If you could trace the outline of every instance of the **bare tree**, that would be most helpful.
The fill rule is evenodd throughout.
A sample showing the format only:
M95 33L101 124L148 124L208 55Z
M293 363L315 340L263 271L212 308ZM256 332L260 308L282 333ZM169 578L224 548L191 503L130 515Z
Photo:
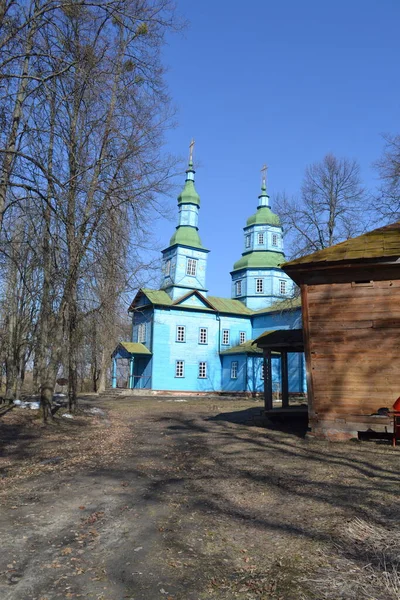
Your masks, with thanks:
M327 154L322 161L311 165L306 170L299 198L290 198L282 193L277 199L278 209L284 228L290 237L292 251L294 256L299 256L325 248L362 232L367 225L369 213L369 201L368 196L361 184L359 164L355 161L345 158L338 158L331 154Z
M385 138L385 145L382 158L376 164L381 182L378 198L377 207L378 213L385 219L391 221L400 218L400 135L387 135Z

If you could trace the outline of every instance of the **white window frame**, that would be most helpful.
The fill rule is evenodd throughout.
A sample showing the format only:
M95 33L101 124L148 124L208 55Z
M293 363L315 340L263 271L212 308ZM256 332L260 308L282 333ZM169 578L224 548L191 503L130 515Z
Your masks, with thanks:
M246 248L250 248L251 244L251 238L250 234L246 234L245 237L245 246Z
M231 364L231 370L230 375L231 379L237 379L238 377L238 361L232 361Z
M175 363L175 377L178 378L184 378L185 376L185 362L182 360L176 360Z
M279 289L280 295L285 295L287 292L287 284L286 280L279 280Z
M198 378L205 379L207 378L207 362L205 361L200 361L198 364Z
M222 332L222 345L229 345L230 341L230 330L228 329L223 329Z
M272 246L277 247L278 245L278 235L276 234L272 234Z
M240 331L239 338L239 343L242 344L246 342L246 332L244 331Z
M208 328L206 327L200 327L199 330L199 339L198 343L204 345L204 344L208 344Z
M186 327L181 325L177 325L176 328L176 342L182 343L186 342Z
M140 323L138 326L137 335L137 339L138 343L145 343L146 341L146 332L147 334L146 327L146 323Z
M239 280L235 282L235 295L237 296L241 296L242 294L242 280Z
M186 275L192 276L196 276L197 272L197 259L189 258L187 258L186 271Z
M171 269L171 259L168 259L165 264L165 275L166 277L170 275Z
M263 294L264 292L264 280L261 278L256 278L255 281L255 290L257 294Z
M263 245L264 243L264 233L261 233L261 232L257 234L257 241L258 245Z

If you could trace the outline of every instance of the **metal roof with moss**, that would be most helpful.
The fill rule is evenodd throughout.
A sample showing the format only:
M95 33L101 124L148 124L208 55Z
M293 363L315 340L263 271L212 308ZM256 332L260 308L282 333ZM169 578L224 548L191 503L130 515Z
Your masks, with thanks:
M251 251L253 252L244 253L240 259L234 263L233 270L232 272L247 268L253 268L257 269L274 267L278 269L284 261L284 254L280 252L270 251Z
M362 261L371 261L379 259L396 259L400 257L400 222L395 223L379 228L367 233L297 259L287 262L282 265L282 269L291 271L293 269L314 265L321 265L330 263Z
M171 238L169 243L169 247L177 244L181 245L188 246L199 249L205 250L201 242L198 232L197 228L191 226L181 225L177 227L175 232Z
M281 222L279 216L271 211L269 206L258 206L257 212L248 218L246 223L246 227L253 225L270 225L281 226Z
M165 290L156 290L145 288L141 288L137 294L128 311L131 311L137 307L136 301L141 295L145 295L151 305L158 306L164 306L178 309L185 308L192 310L214 310L215 312L247 316L258 315L264 313L268 313L293 310L301 306L301 302L300 298L287 299L273 303L271 306L255 311L249 308L239 300L213 296L203 296L198 291L194 291L195 294L203 299L207 306L202 307L181 305L182 300L191 295L188 293L173 301Z
M122 346L127 352L131 354L142 355L151 355L151 353L149 349L141 343L125 342L120 342L117 346Z
M222 355L237 354L262 354L262 349L257 347L258 346L253 345L253 340L248 340L248 341L230 348L219 353Z

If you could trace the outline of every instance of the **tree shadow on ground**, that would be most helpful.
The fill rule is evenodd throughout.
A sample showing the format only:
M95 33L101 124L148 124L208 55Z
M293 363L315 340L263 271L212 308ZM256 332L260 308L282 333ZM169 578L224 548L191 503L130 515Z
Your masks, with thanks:
M308 430L308 413L305 411L293 410L292 413L281 415L277 413L274 415L270 415L266 419L263 409L256 407L230 412L224 412L208 418L206 420L219 422L220 421L252 427L257 426L261 426L267 430L275 431L279 431L299 437L304 438Z

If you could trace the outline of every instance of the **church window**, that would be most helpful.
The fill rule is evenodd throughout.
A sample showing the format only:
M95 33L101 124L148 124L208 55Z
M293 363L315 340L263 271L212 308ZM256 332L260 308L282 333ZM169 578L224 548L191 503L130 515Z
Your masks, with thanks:
M167 260L165 264L165 276L169 276L170 275L171 267L171 260Z
M249 234L245 236L245 247L248 248L250 247L251 239L251 238Z
M242 344L246 342L246 332L242 331L240 333L240 344Z
M207 363L204 361L200 361L199 364L198 377L201 378L207 378Z
M238 361L232 361L231 364L231 379L237 379L238 371Z
M264 291L264 283L263 279L259 278L257 278L256 281L256 293L263 293Z
M177 360L175 364L175 377L182 378L184 377L184 361L182 360Z
M258 244L260 245L264 244L264 234L262 233L258 233L258 237L257 235L258 240Z
M176 341L179 342L185 342L185 326L177 326L176 331Z
M242 281L240 280L238 281L237 281L235 285L236 285L236 296L241 296L242 294Z
M278 246L278 236L277 234L273 234L272 237L272 245L274 246Z
M199 329L199 344L207 344L208 342L208 332L207 328L203 328L203 327Z
M280 280L279 284L280 294L282 295L286 294L286 281L284 280Z
M146 323L142 323L138 325L138 343L145 343L146 341Z
M222 344L225 345L229 345L229 340L230 334L229 329L223 329L222 334Z
M192 276L196 276L197 268L197 260L195 259L188 258L187 261L186 274Z

